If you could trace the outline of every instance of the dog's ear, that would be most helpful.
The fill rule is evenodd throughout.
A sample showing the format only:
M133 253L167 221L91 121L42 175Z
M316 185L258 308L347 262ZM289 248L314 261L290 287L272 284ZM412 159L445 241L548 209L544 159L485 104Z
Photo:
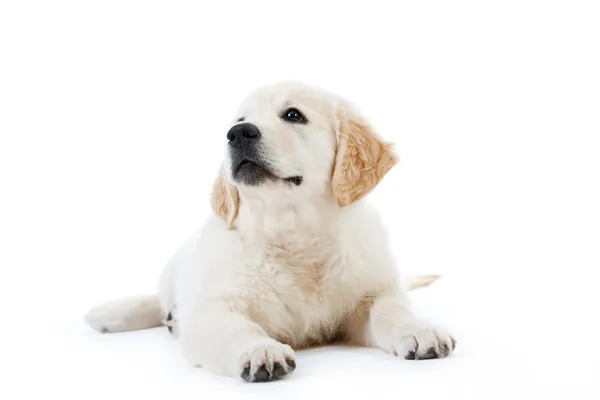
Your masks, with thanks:
M239 194L237 188L228 181L224 168L221 167L220 172L214 183L211 200L211 206L214 213L225 220L227 224L227 228L231 230L235 229L234 226L235 219L237 218L239 207Z
M389 171L399 160L394 152L392 144L384 142L374 131L367 121L346 105L339 105L337 112L338 126L337 133L337 147L335 163L332 178L332 189L340 207L346 207L358 201L370 193Z

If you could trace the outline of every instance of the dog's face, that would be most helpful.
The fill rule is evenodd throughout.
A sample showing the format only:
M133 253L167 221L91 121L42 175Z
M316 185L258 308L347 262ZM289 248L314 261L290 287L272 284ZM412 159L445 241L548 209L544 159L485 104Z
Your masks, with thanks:
M304 201L319 198L336 202L341 208L358 201L372 190L396 162L396 157L389 144L383 142L348 103L336 96L298 82L285 82L262 88L251 94L241 105L228 132L224 134L226 145L224 161L221 174L215 183L212 201L213 211L228 221L228 225L232 228L242 198L260 198L266 201L276 200L285 202Z
M297 84L288 83L263 88L253 93L243 102L236 115L233 125L226 135L225 167L229 178L243 192L260 192L251 187L264 186L285 193L295 189L304 190L309 187L315 189L328 181L335 152L335 122L333 105L328 97L319 94L313 89Z

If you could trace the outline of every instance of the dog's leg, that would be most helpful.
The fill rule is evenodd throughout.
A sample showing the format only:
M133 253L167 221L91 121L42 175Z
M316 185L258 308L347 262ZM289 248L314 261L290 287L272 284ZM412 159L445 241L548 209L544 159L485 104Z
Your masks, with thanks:
M214 372L234 377L239 377L249 382L264 382L277 380L292 372L296 368L294 352L290 346L278 342L268 336L264 329L244 316L230 311L223 305L219 306L211 305L209 310L205 309L196 313L186 322L187 318L181 321L180 341L185 357L195 366L202 366Z
M408 300L404 294L399 294L376 299L370 311L368 320L366 321L365 344L376 347L411 360L439 358L447 356L454 350L456 343L455 339L446 331L416 317L409 308Z

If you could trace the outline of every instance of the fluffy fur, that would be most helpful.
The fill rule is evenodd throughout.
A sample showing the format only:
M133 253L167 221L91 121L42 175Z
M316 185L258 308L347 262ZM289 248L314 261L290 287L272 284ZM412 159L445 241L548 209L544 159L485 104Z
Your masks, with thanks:
M212 207L214 213L200 230L173 256L160 277L157 294L102 304L90 310L86 318L91 327L104 332L118 332L167 325L176 338L183 354L193 366L202 366L214 372L255 382L279 379L295 369L294 350L338 340L360 346L375 347L407 359L443 358L454 350L455 341L446 331L420 319L411 310L405 292L431 284L438 276L417 276L400 278L380 216L364 200L397 162L392 146L381 139L362 116L344 99L319 89L296 82L285 82L261 88L250 95L242 105L232 123L242 120L256 125L261 131L261 160L276 177L303 176L299 185L277 180L250 186L235 181L228 150L213 188ZM291 124L281 118L281 112L292 105L306 116L308 124Z

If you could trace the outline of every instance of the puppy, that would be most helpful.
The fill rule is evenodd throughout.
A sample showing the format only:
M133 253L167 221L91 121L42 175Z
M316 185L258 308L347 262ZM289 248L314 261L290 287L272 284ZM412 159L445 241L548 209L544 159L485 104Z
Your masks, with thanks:
M453 352L456 342L448 332L417 317L410 309L406 292L430 284L437 276L416 276L400 279L381 219L364 200L398 161L392 146L383 141L350 103L336 95L298 82L283 82L257 89L242 103L228 132L222 133L225 145L224 158L212 192L212 215L201 229L182 246L167 264L159 280L157 294L135 297L99 305L88 312L85 319L94 328L103 332L118 332L167 326L176 339L182 353L193 366L202 366L213 372L254 382L276 381L296 369L295 350L337 341L359 346L374 347L410 360L444 357Z

